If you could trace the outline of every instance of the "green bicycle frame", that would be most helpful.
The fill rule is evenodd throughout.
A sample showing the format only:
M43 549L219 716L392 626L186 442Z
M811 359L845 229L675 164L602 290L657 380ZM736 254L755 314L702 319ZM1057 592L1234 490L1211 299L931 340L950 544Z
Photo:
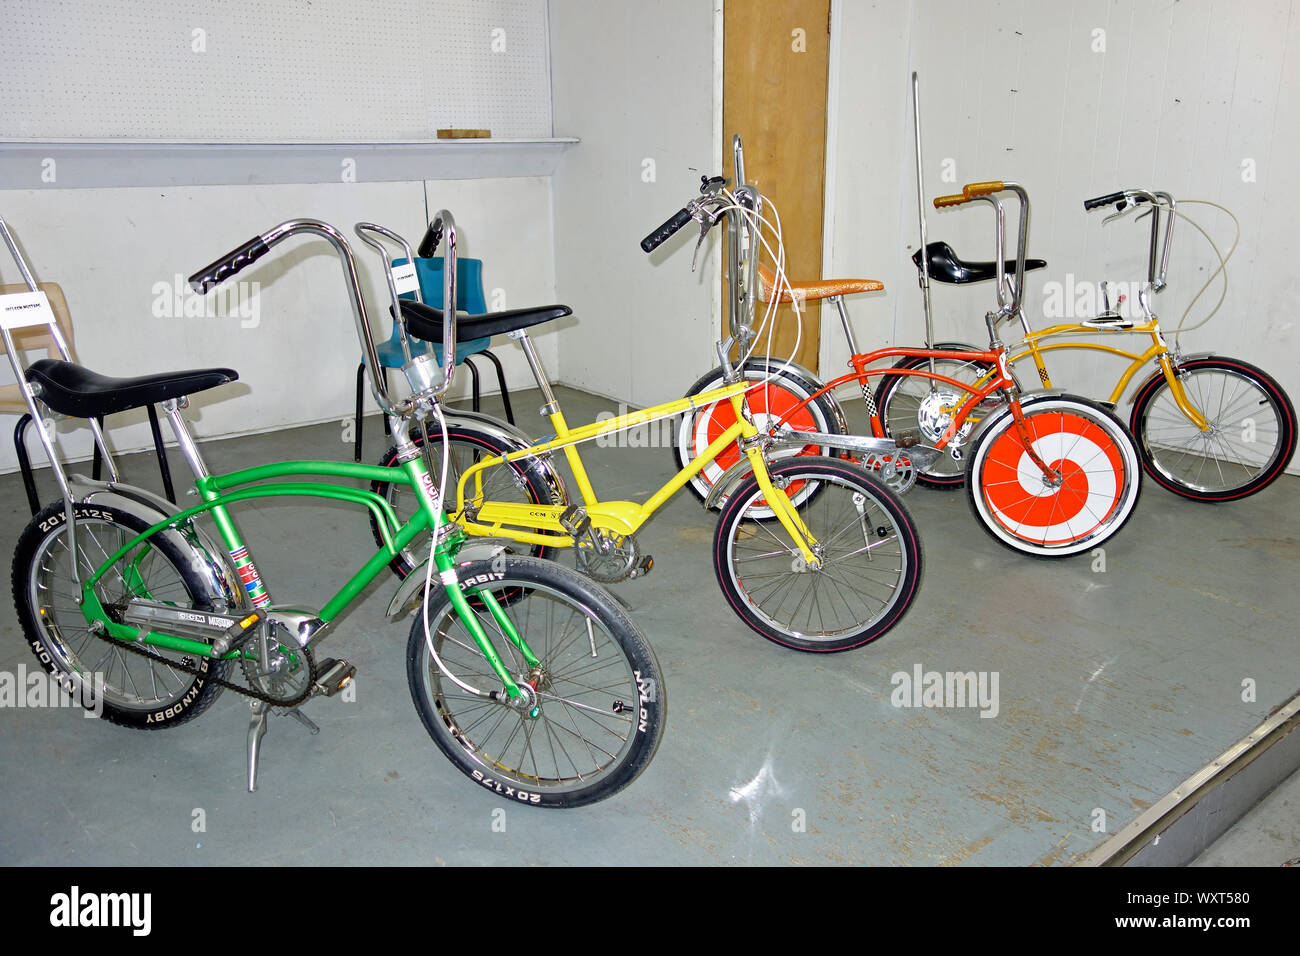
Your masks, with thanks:
M142 532L109 556L82 584L82 614L92 627L102 624L111 638L124 642L148 645L211 658L211 644L166 633L157 633L111 621L94 590L97 583L123 558L157 533L180 526L199 515L210 512L229 553L246 552L245 544L227 505L251 499L291 496L340 500L364 505L375 518L384 544L321 609L319 619L327 623L335 619L387 567L393 557L429 527L437 532L449 524L429 472L420 456L393 467L313 460L292 461L258 466L224 475L200 477L195 483L202 503L164 519ZM460 587L454 560L465 535L455 528L437 546L432 556L441 583L453 607L511 698L522 695ZM413 487L423 506L401 527L389 503L372 491L328 483L273 481L287 477L305 475L389 482ZM508 640L518 648L530 667L540 663L491 591L475 588L469 593L485 605ZM251 561L241 567L251 569L245 587L258 604L270 604L270 599ZM223 659L238 659L243 653L237 648L224 655Z

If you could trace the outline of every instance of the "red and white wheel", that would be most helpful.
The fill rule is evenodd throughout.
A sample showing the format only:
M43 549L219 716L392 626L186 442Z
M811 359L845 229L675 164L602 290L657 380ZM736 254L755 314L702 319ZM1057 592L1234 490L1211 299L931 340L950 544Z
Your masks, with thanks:
M1117 533L1132 513L1140 493L1141 469L1135 444L1122 423L1101 406L1072 396L1046 396L1022 401L1026 429L1033 452L1057 475L1048 481L1025 447L1013 416L1008 409L979 434L972 447L968 467L968 499L977 518L996 539L1015 550L1040 557L1063 557L1095 548Z
M756 359L746 363L743 372L746 379L758 383L745 395L755 426L764 432L782 422L794 430L839 434L844 432L842 417L831 399L825 395L799 408L821 385L778 361ZM674 454L678 469L682 469L706 451L709 445L736 423L736 416L730 401L720 401L693 410L682 419L677 427ZM726 469L740 460L740 450L734 445L725 449L687 483L695 495L703 500ZM715 369L698 380L686 394L694 395L724 386L722 369ZM776 459L797 455L824 456L836 454L831 449L809 444L800 449L782 449L771 456ZM718 507L725 503L726 497L719 497ZM787 493L795 498L796 491L787 488Z

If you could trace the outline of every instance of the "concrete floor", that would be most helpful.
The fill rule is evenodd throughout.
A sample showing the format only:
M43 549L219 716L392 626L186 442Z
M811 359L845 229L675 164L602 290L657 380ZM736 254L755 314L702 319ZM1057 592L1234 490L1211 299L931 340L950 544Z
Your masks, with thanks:
M383 613L396 581L384 578L343 618L321 651L358 664L357 700L316 700L305 709L323 730L315 737L294 721L272 717L256 795L244 792L246 703L227 693L200 719L164 733L143 733L85 720L73 709L0 709L1 863L12 865L187 864L747 864L1018 865L1067 863L1094 846L1243 735L1300 685L1295 622L1300 615L1300 481L1288 476L1256 498L1216 508L1185 501L1148 484L1131 523L1105 549L1103 573L1092 555L1052 562L1026 559L996 544L974 521L962 493L912 491L907 500L924 537L927 565L920 597L903 622L874 645L829 657L792 652L761 639L730 614L714 581L709 549L715 521L684 491L643 531L640 543L658 559L649 578L616 586L658 653L669 700L667 731L655 760L635 784L611 800L574 812L509 807L458 773L431 744L412 707L403 669L407 628L387 623ZM342 506L280 501L244 505L239 514L260 567L285 603L333 592L373 549L365 513ZM1001 709L991 720L970 709L902 709L891 705L892 674L923 670L998 672ZM350 457L334 424L204 445L212 469L225 471L275 458ZM647 496L674 471L667 448L593 450L586 456L597 488L608 498ZM14 542L28 518L18 476L0 477L0 538ZM0 622L0 671L36 666L11 616ZM1294 825L1272 842L1230 861L1269 865L1299 855ZM586 421L615 403L562 389L570 421ZM152 488L159 481L149 455L126 460L126 475ZM522 392L514 402L523 427L541 434L536 397ZM367 460L376 461L386 443L373 418L366 429ZM1254 699L1242 700L1245 680L1255 682Z

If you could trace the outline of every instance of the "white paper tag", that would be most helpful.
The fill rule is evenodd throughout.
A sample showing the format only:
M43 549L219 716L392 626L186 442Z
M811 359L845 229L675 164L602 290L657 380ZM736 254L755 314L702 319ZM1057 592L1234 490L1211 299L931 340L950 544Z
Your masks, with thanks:
M398 295L414 292L419 288L418 276L414 264L407 263L393 267L394 284Z
M55 318L44 291L0 294L0 326L6 329L22 328L39 325L54 325Z

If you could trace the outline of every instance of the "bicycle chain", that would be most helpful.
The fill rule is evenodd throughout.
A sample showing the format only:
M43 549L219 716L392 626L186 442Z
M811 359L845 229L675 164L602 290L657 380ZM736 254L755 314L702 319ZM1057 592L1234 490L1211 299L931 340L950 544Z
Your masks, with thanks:
M296 697L285 700L277 699L269 695L202 672L198 668L168 659L155 652L145 649L145 645L121 641L105 634L98 634L98 636L114 645L196 676L247 697L253 698L272 706L291 709L306 701L310 697L315 685L318 674L314 657L309 648L301 648L308 664L308 681L304 690Z

